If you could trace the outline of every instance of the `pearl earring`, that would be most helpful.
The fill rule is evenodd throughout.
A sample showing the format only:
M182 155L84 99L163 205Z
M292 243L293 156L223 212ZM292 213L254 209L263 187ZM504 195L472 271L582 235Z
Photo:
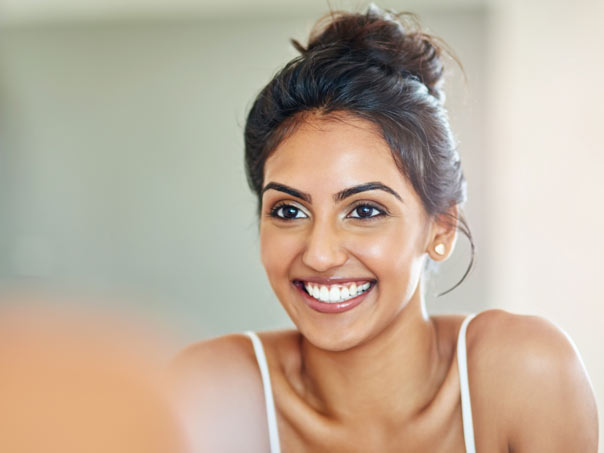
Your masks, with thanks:
M446 248L445 250L445 245L441 243L439 243L434 247L434 251L440 256L444 256L445 254Z

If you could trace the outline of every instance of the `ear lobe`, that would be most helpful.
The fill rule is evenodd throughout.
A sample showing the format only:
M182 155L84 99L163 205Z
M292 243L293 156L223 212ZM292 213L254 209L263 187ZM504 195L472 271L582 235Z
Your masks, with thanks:
M443 241L439 242L438 240L432 243L428 253L431 259L435 261L445 261L451 254L453 250L453 246L448 247Z
M454 248L457 236L458 214L458 209L456 204L446 212L434 218L433 236L428 249L428 253L434 261L444 261L450 256Z
M434 249L436 254L440 256L444 256L446 252L446 248L445 244L441 243L439 243L435 245Z

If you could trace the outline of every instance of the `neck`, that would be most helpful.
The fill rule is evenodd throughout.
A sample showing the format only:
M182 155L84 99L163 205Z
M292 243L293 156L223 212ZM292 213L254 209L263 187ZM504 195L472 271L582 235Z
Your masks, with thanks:
M338 420L347 420L371 417L378 422L384 419L391 421L409 419L419 414L433 399L442 381L442 369L435 326L425 313L421 297L414 297L391 324L377 336L349 350L336 352L322 350L303 340L301 348L303 364L303 377L310 401L320 412Z

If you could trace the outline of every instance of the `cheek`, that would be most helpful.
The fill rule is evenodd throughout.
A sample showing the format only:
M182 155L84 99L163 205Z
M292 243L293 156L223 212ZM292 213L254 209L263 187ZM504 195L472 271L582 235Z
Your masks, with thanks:
M404 287L415 287L423 271L423 265L425 258L421 234L398 226L384 230L382 230L377 234L373 234L362 237L357 237L355 241L350 243L350 249L375 275L384 285L397 288L397 292L401 290L406 291Z
M381 268L398 268L405 267L405 264L410 262L419 252L418 239L417 235L398 224L394 224L385 228L381 228L364 235L359 235L351 240L348 245L351 250L355 250L355 254L360 257L361 255L368 263L371 262Z
M267 275L273 284L272 278L288 274L287 273L291 262L298 253L299 245L299 241L295 234L287 234L282 231L278 231L269 224L265 227L261 226L260 233L260 245L261 259Z

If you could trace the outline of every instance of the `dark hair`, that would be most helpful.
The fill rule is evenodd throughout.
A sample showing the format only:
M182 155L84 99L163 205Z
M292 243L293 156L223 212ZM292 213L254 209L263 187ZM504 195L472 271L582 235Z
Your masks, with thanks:
M429 215L440 217L441 221L457 221L459 230L469 238L472 252L471 262L461 280L446 293L457 287L469 273L474 259L474 245L468 224L460 212L459 218L450 218L449 209L464 202L466 198L466 185L444 104L444 94L441 89L443 72L441 56L443 47L434 37L422 32L413 15L387 13L372 5L365 13L332 12L316 24L305 47L295 40L291 41L301 55L290 61L259 93L248 115L244 136L246 173L250 187L258 197L258 208L260 212L265 162L281 142L312 114L327 118L344 113L369 121L376 126L389 146L400 170L410 181Z

